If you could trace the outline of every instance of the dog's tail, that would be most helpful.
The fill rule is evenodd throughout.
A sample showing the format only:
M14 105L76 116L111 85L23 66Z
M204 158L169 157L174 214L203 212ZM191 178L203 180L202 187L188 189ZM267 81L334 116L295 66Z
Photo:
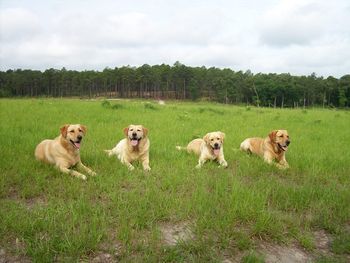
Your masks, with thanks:
M113 155L113 151L111 150L103 150L109 155L107 156L112 156Z
M176 149L180 151L188 149L186 147L178 146L176 146Z

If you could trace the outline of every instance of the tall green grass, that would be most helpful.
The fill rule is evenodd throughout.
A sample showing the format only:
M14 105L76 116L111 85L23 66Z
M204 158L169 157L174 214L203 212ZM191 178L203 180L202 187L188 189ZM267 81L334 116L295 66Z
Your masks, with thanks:
M123 262L137 261L166 262L215 262L223 259L224 252L233 255L239 251L250 252L244 260L250 262L251 254L260 240L288 244L295 241L311 251L315 248L312 231L323 228L335 237L332 251L341 255L349 253L347 237L350 217L350 155L349 151L350 133L350 111L252 108L205 103L184 103L170 102L164 106L137 100L111 102L60 99L24 99L20 100L0 100L0 171L0 245L16 254L24 254L37 262L68 261L88 261L102 250L114 254L116 244L120 244L118 259ZM59 127L66 123L81 123L89 128L80 150L83 162L97 172L99 176L84 181L62 174L51 166L34 161L34 147L43 139L56 137L59 133ZM112 148L123 136L122 129L130 124L142 124L148 128L151 143L150 158L151 173L144 173L140 164L132 173L115 158L108 158L103 150ZM246 155L238 150L241 141L246 137L257 136L265 137L272 129L288 129L292 141L286 157L291 169L283 171L266 164L259 158ZM218 129L226 133L224 147L225 157L229 165L227 169L218 169L216 163L206 163L201 170L194 169L198 158L175 150L175 145L185 145L192 139ZM195 238L172 247L164 246L159 228L162 223L176 224L180 222L190 222ZM16 239L24 245L19 248L14 245Z

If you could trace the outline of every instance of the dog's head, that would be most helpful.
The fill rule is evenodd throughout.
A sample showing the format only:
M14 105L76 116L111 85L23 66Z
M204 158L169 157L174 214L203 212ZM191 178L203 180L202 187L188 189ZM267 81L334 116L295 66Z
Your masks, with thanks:
M225 135L223 132L218 131L216 132L211 132L206 134L203 138L203 139L208 146L212 148L215 155L219 155L221 147L222 147L224 141Z
M273 130L269 135L271 142L277 144L280 150L281 149L283 151L287 151L288 147L290 143L290 138L288 134L287 130Z
M86 126L78 124L67 124L63 126L60 129L62 137L69 141L76 149L80 149L80 144L87 130Z
M133 147L137 146L142 139L146 137L147 137L148 131L149 130L141 125L129 125L128 127L124 128L124 133L127 138L130 142Z

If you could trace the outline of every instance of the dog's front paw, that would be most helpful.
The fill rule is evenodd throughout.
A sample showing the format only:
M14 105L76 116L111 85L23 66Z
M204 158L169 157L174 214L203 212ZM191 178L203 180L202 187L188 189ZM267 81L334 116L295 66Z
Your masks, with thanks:
M81 174L77 177L83 180L87 180L87 176L86 176L82 174Z
M280 169L284 170L289 168L289 165L288 164L280 165L282 164L277 164L277 167Z
M196 169L200 169L202 166L199 164L195 166Z
M128 166L129 171L133 171L135 169L134 166L130 165L131 166Z
M221 162L219 167L222 166L220 167L227 168L228 165L226 161L225 162Z
M151 169L148 165L147 167L144 167L144 171L148 172L152 170Z
M89 171L89 175L94 176L98 175L96 173L96 172L93 171Z

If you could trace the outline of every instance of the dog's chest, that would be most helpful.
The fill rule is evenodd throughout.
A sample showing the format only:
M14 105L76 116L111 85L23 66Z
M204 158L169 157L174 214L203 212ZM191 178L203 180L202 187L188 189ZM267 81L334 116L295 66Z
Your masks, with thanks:
M137 151L136 149L130 152L129 153L130 158L133 160L137 160L140 156L140 152L137 148Z
M73 166L77 164L78 163L80 159L80 155L79 152L77 153L75 153L67 155L66 158L67 161L69 166Z

